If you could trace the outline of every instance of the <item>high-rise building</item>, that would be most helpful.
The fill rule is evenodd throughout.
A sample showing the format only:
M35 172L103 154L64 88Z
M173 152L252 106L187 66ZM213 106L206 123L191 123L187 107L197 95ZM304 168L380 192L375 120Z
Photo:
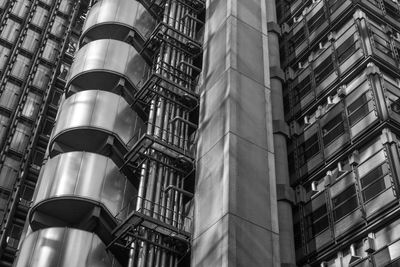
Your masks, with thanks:
M66 0L1 0L0 6L0 139L0 266L11 266L15 256L40 169L56 114L58 103L64 90L65 80L65 73L72 62L74 43L79 37L80 28L83 23L82 11L88 5L80 1Z
M0 91L18 99L13 110L4 108L5 119L0 180L6 193L1 238L2 249L0 265L10 266L26 215L26 236L19 250L15 266L130 266L337 266L400 266L400 120L400 3L390 0L104 0L86 2L58 0L52 1L4 1L0 37L2 62ZM50 137L56 106L50 107L53 92L65 92ZM58 47L52 63L45 56L48 40L53 40ZM37 53L23 47L29 31L42 36L39 42L25 42L24 46L36 45ZM58 17L64 18L64 34L58 36L50 31ZM37 77L43 86L35 85L35 76L46 71L50 71L46 79ZM75 51L73 63L67 51L68 44ZM13 11L14 6L25 6L25 12ZM70 3L68 13L61 8L63 2ZM34 19L40 7L49 15L39 15ZM28 100L31 94L38 98L39 103ZM44 156L45 162L38 175L40 162ZM0 93L0 115L4 110ZM37 175L37 186L32 197Z
M296 195L293 212L296 258L298 266L400 266L399 171L399 111L400 17L398 1L353 1L339 0L332 1L281 1L279 7L279 22L282 27L281 56L282 67L285 71L286 85L284 91L285 119L290 127L290 139L288 148L290 183Z

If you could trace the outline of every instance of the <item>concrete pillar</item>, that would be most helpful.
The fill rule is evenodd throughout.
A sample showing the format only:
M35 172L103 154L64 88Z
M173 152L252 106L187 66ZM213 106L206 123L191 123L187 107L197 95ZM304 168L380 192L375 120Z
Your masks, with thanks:
M288 166L286 137L287 138L289 134L289 128L285 121L283 103L282 82L284 78L284 74L280 64L279 37L281 31L277 22L275 1L266 1L268 38L270 70L272 110L275 158L278 208L280 249L281 253L280 258L282 267L291 267L296 266L293 229L292 206L294 199L294 191L290 186L290 182Z
M197 173L195 203L194 237L192 252L192 266L280 266L275 164L269 66L266 0L207 0L203 66L203 83L201 97L199 136L197 156Z

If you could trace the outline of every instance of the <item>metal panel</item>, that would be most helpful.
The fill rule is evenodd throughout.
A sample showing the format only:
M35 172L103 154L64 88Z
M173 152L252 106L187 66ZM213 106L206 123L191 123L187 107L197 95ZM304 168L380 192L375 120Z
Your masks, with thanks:
M78 91L90 89L95 89L109 91L116 87L121 78L125 78L127 82L126 86L132 90L140 86L141 81L146 77L148 66L140 55L133 47L126 43L114 40L97 40L86 45L77 52L74 62L71 67L67 81L67 86L74 85Z
M58 115L58 119L52 134L51 143L58 142L77 150L94 151L90 149L99 149L105 142L109 136L115 136L125 147L131 138L144 128L143 122L133 110L129 106L122 97L112 93L102 91L88 90L76 94L66 99L62 105Z
M156 23L153 18L140 3L136 1L114 0L103 0L98 2L91 8L84 25L81 39L81 43L85 38L85 42L101 39L111 39L124 40L131 30L135 31L143 41L147 38L155 27Z
M48 228L34 232L27 236L22 246L18 257L14 266L19 267L27 267L31 266L44 267L116 267L120 266L116 261L112 255L107 253L105 246L95 234L88 232L75 229L65 228Z
M38 187L33 198L33 204L30 219L37 210L45 210L47 214L58 219L64 216L71 218L80 213L81 206L85 209L89 206L94 207L100 205L108 210L106 211L114 217L118 215L123 220L130 207L128 207L131 198L136 195L136 191L126 178L119 171L117 166L108 158L99 154L84 152L71 152L61 154L49 160L42 169L39 178ZM123 194L127 190L133 194ZM78 222L85 218L76 218ZM67 206L65 206L69 199L71 200ZM56 208L58 202L60 207ZM86 204L81 205L82 201ZM119 212L124 209L123 213ZM71 216L67 215L71 212ZM84 213L84 217L88 215Z

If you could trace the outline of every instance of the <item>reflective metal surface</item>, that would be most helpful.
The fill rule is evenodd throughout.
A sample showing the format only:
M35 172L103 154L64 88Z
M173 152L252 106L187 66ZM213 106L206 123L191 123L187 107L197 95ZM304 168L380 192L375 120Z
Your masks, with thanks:
M75 60L71 67L67 81L67 87L72 84L79 91L83 90L94 89L108 91L115 89L122 78L126 79L125 86L130 87L132 90L140 86L143 79L146 75L148 67L144 60L132 46L124 42L113 40L97 40L86 45L79 50L75 56Z
M117 166L107 157L97 154L85 152L71 152L61 154L47 161L40 173L38 183L38 187L33 198L33 202L29 217L31 222L32 216L38 211L62 221L67 225L78 224L84 220L93 208L99 206L114 217L118 215L118 219L124 219L130 207L134 207L132 202L136 195L136 191L126 178L119 171Z
M126 147L133 136L137 136L142 130L144 126L143 122L122 97L115 94L103 91L91 90L76 93L76 94L66 99L62 104L58 114L55 126L50 139L50 149L56 141L58 145L63 146L66 151L86 151L97 152L102 150L106 145L109 137L115 137L117 142Z
M135 1L117 0L103 0L98 2L91 8L84 25L81 37L81 43L87 43L93 40L104 39L111 39L124 40L132 29L143 40L147 39L151 32L155 27L156 23L154 19L139 2Z
M14 265L16 267L101 267L116 267L120 266L112 255L107 253L105 246L99 238L95 234L81 230L65 228L48 228L34 232L27 236L21 248L20 253Z

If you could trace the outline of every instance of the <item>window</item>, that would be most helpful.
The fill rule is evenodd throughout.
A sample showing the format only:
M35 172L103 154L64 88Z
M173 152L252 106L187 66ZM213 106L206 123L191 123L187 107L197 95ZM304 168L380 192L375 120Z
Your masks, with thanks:
M375 48L376 49L382 53L391 57L393 57L390 40L389 38L382 28L371 21L370 21L369 25L370 29L370 34L372 38L372 43Z
M314 71L316 84L318 84L320 83L331 74L334 70L334 66L333 61L331 56L329 55L327 58L318 64Z
M54 41L50 39L48 41L47 39L46 45L43 52L42 57L50 62L54 62L56 57L58 53L58 46L57 42Z
M22 115L30 119L35 119L36 116L39 110L41 102L41 97L35 93L29 92L25 103L22 111Z
M343 63L346 60L352 55L353 55L356 50L356 46L358 41L354 39L354 35L351 36L351 37L346 40L337 48L336 49L337 57L339 64Z
M20 86L7 82L5 89L1 95L0 98L0 106L12 111L14 110L18 103L19 97L21 90Z
M386 14L387 15L397 20L398 19L400 18L399 13L399 12L398 8L397 8L393 6L387 2L386 1L382 1L384 5L384 7Z
M342 113L339 113L327 123L323 126L322 130L323 134L323 142L325 146L329 145L330 143L342 135L345 131L344 123L343 122Z
M318 26L322 25L325 20L324 8L321 8L307 23L308 28L310 33L315 30Z
M10 190L12 189L18 175L18 171L20 166L20 162L11 158L7 157L5 160L3 165L0 171L0 187L4 189L8 189Z
M30 29L27 30L26 36L22 44L22 48L32 53L35 51L40 41L40 34Z
M67 23L65 19L58 16L57 15L54 21L53 25L51 29L51 34L55 35L57 37L62 37L66 29L67 25Z
M299 153L300 157L299 160L301 165L303 164L310 159L316 154L320 151L318 136L318 134L316 133L303 142L299 147Z
M350 126L352 126L355 124L367 115L368 115L370 111L368 103L369 103L369 99L368 98L367 93L365 93L362 95L347 107L348 117Z
M346 216L358 207L358 202L357 198L355 185L354 184L349 187L333 198L332 201L334 211L333 213L335 222Z
M329 0L329 6L330 12L331 14L335 12L346 0Z
M41 28L42 27L44 26L47 20L48 16L48 11L45 9L39 6L36 9L35 13L32 19L31 23Z
M1 32L0 37L7 41L11 43L14 43L19 35L21 24L18 23L10 19L8 19L6 23L6 24Z
M62 96L62 92L58 90L53 90L52 93L51 97L51 101L50 104L56 107L58 107L58 106L60 102L60 100Z
M22 0L17 0L14 5L12 9L12 13L18 17L23 18L25 17L25 15L29 9L29 5L30 1Z
M311 80L310 76L306 76L305 78L296 85L293 88L294 100L295 98L294 102L298 102L299 101L307 95L311 90L312 89Z
M329 227L329 222L326 204L324 203L322 206L314 210L310 213L305 215L306 231L307 240L309 240L313 238L317 235L321 233ZM306 204L311 206L311 202L310 204Z
M0 115L0 145L2 145L6 136L9 120L8 116Z
M0 220L2 220L6 209L7 209L8 201L10 196L10 192L7 190L0 189Z
M303 29L300 29L290 40L290 46L292 46L293 51L294 51L296 47L300 45L300 44L306 40L306 38L305 33Z
M10 49L3 46L1 46L0 49L0 70L4 70L6 66L6 64L8 61L8 60L10 53Z
M28 74L29 69L30 65L30 59L24 56L20 55L18 55L12 69L11 73L13 76L22 80L24 80Z
M373 198L389 187L391 186L390 180L385 181L385 175L387 174L388 170L388 166L385 164L383 164L370 171L369 173L362 177L361 176L360 183L361 183L363 200L366 202Z
M10 145L10 148L17 152L22 153L26 148L29 142L31 128L21 123L20 122L17 126Z
M33 81L33 85L37 88L43 90L47 87L50 80L50 76L51 72L50 68L46 67L42 65L39 65L36 71Z

